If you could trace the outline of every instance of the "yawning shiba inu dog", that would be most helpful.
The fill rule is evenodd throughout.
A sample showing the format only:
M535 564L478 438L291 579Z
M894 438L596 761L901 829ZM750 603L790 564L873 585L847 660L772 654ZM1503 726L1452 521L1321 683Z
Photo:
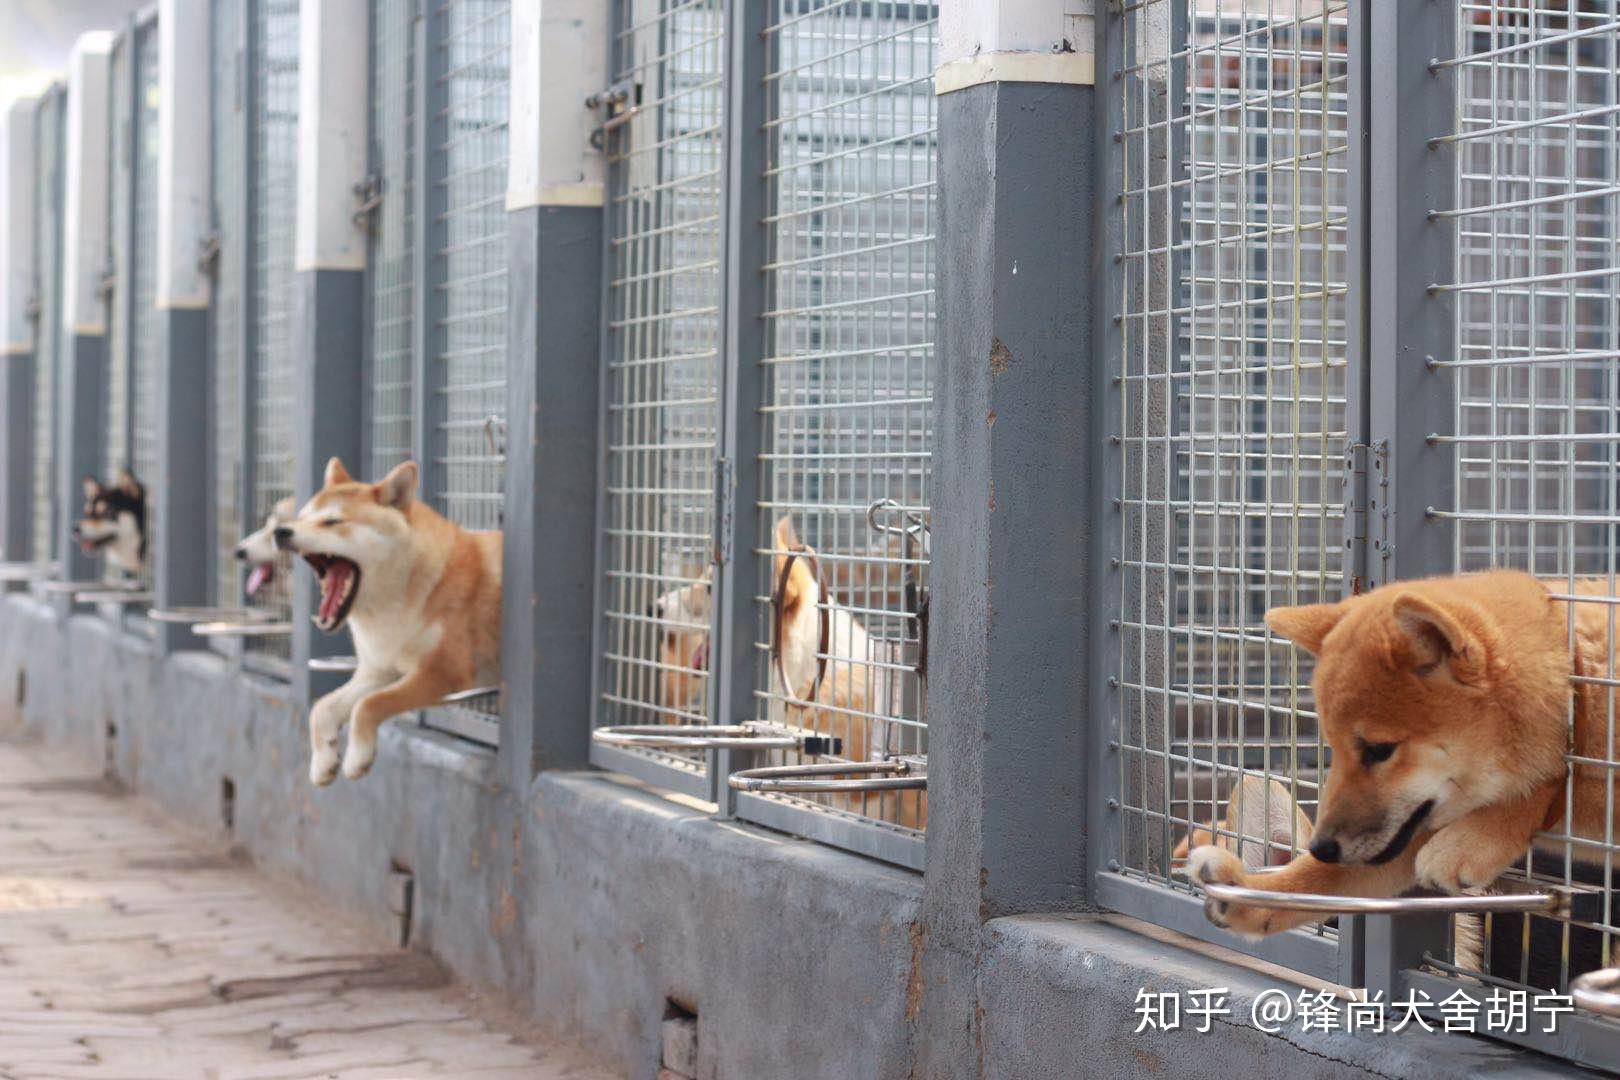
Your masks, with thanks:
M85 555L104 554L110 563L132 576L140 576L144 573L147 548L147 510L145 488L130 471L121 469L115 485L103 485L97 478L86 476L83 481L84 506L81 517L73 526L72 533Z
M1310 850L1273 874L1251 875L1236 854L1217 845L1201 846L1189 855L1189 873L1195 880L1275 890L1338 895L1393 896L1419 884L1452 893L1487 887L1512 864L1522 861L1537 832L1566 830L1596 858L1602 853L1608 769L1579 763L1567 784L1566 753L1583 762L1608 762L1607 701L1600 677L1611 671L1608 604L1554 599L1569 587L1511 571L1496 572L1395 583L1343 602L1275 609L1266 616L1271 629L1318 657L1313 685L1324 737L1333 750ZM1246 936L1262 936L1298 926L1320 916L1210 900L1205 905L1210 920ZM1578 584L1573 596L1607 597L1607 583Z
M239 541L234 550L235 558L251 567L245 586L245 593L252 598L275 579L278 566L284 555L277 545L275 533L278 528L291 522L296 515L295 501L288 496L276 504L262 526Z
M349 682L315 702L310 714L311 782L321 786L333 780L340 766L335 740L346 721L351 726L341 771L352 780L366 774L375 759L377 731L382 722L401 713L434 705L451 693L499 682L500 654L502 533L465 531L417 499L418 468L414 462L402 463L376 484L353 481L338 458L327 464L323 487L288 524L275 528L277 545L302 557L319 576L322 593L314 623L329 634L350 623L359 667Z

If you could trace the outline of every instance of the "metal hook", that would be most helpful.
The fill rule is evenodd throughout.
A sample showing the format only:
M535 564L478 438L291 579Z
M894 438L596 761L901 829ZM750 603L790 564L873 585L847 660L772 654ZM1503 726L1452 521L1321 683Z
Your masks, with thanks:
M867 509L867 519L869 526L873 531L893 535L900 535L914 538L931 536L931 530L928 522L923 514L915 510L903 509L900 503L891 498L883 498L872 503ZM890 515L899 512L907 523L898 526L880 522L877 517L881 514Z
M497 427L501 435L505 436L507 428L505 419L496 414L490 414L484 421L483 429L488 450L491 457L504 456L504 448L497 443L496 433Z

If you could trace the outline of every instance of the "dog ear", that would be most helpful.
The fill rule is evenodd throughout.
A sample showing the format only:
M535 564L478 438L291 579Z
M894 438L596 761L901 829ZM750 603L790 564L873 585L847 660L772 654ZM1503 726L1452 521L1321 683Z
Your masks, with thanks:
M1325 638L1344 616L1344 606L1342 602L1274 608L1266 613L1265 621L1271 631L1312 654L1319 654Z
M1443 665L1457 681L1467 684L1480 683L1489 667L1484 641L1468 624L1466 607L1462 605L1442 605L1426 597L1408 593L1396 598L1394 606L1395 621L1400 633L1398 654L1394 658L1397 663L1412 668L1420 675L1430 673Z
M100 482L94 477L86 475L82 481L82 488L83 494L86 500L90 500L95 498L101 493L102 489Z
M328 487L353 481L351 476L338 456L332 456L327 463L324 476L324 485Z
M144 491L143 487L129 469L125 468L119 471L117 487L124 493L132 497L140 497Z
M383 480L377 483L376 490L378 501L382 504L402 509L409 503L416 493L419 476L418 465L413 461L405 461L391 470Z

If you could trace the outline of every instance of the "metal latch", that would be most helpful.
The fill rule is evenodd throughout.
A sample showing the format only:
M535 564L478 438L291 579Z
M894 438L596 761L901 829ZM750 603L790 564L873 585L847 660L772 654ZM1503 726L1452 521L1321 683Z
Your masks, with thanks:
M211 232L199 239L197 254L197 267L200 272L211 275L215 270L220 259L221 245L219 234L215 232Z
M639 111L642 84L628 80L622 80L586 98L585 105L588 109L603 111L602 123L591 132L590 143L593 149L601 150L605 148L607 134L624 125Z
M357 207L352 217L354 224L369 234L375 232L374 221L374 213L383 200L384 182L381 174L371 173L352 186L357 203Z

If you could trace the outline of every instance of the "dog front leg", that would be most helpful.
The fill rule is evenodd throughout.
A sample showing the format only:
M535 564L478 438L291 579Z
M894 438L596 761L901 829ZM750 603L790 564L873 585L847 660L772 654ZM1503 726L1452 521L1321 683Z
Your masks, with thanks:
M435 705L449 694L470 685L472 675L454 672L452 666L436 656L430 657L412 673L392 685L364 696L354 709L347 747L342 764L343 774L350 779L359 779L369 771L375 759L377 732L383 722L402 713Z
M337 737L358 701L366 694L386 683L386 676L362 669L357 671L346 683L318 699L310 710L309 731L311 747L310 781L322 787L335 779L339 766L339 757L336 747Z
M1526 855L1554 797L1562 798L1562 783L1550 785L1532 795L1476 809L1437 831L1416 857L1415 871L1419 883L1447 893L1462 893L1489 886L1516 860Z
M1384 865L1325 863L1308 854L1301 855L1280 870L1261 874L1249 872L1237 854L1212 844L1195 848L1188 857L1188 875L1203 884L1226 884L1271 891L1349 896L1386 897L1399 895L1416 884L1415 863L1423 838L1418 838L1397 858ZM1205 913L1211 922L1245 937L1259 938L1323 919L1323 914L1267 908L1217 900L1210 896L1205 903Z

